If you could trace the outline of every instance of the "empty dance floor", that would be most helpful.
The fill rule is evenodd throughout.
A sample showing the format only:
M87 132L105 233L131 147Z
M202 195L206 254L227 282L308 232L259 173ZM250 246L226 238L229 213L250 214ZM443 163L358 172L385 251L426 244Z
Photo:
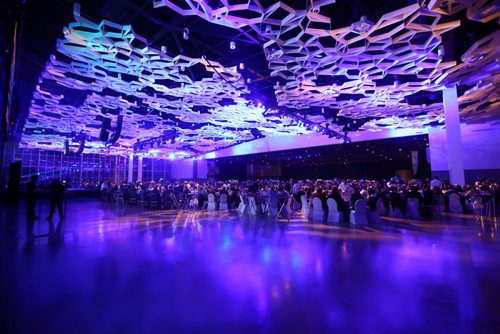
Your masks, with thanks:
M300 217L277 222L259 216L242 218L233 213L139 211L135 208L117 209L93 200L81 200L67 203L67 219L50 231L48 222L36 222L32 230L34 237L28 237L24 207L2 210L1 271L2 333L351 333L494 333L499 331L499 312L500 248L494 224L481 226L470 218L445 216L440 222L389 221L370 227L329 226L305 221Z

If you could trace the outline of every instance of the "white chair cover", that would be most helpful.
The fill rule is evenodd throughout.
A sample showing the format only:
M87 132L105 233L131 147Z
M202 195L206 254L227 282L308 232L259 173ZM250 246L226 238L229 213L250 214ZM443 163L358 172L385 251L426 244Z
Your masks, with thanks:
M338 210L337 202L332 198L327 199L328 213L327 220L328 222L339 223L343 222L343 214L340 212Z
M208 194L208 203L207 210L210 211L215 211L217 208L215 200L215 196L212 194Z
M190 209L194 209L198 208L198 199L199 198L195 197L190 200L189 205Z
M416 198L410 198L407 200L406 209L406 217L410 219L414 219L419 220L421 219L420 211L420 207L419 200Z
M463 213L463 211L462 206L460 202L460 198L458 194L453 193L449 195L449 206L450 212L455 213Z
M310 211L308 206L307 201L304 195L302 195L301 198L301 213L304 217L309 218L309 213Z
M247 208L249 214L255 215L257 213L257 209L255 199L254 197L249 197L248 200L248 210Z
M313 204L313 210L312 219L315 221L323 221L324 219L325 213L323 208L321 199L317 198L313 198L312 202Z
M247 206L247 202L246 204L242 195L240 195L240 202L238 208L238 210L237 208L239 214L244 214Z
M228 208L227 196L226 194L222 194L220 195L219 204L219 210L227 210Z
M275 192L270 192L269 194L267 210L268 215L271 216L275 217L278 213L279 210L278 205L278 200L277 193Z
M361 199L360 199L355 202L355 207L354 205L355 210L351 210L350 217L350 223L356 225L364 225L368 224L367 213L367 205L365 200Z

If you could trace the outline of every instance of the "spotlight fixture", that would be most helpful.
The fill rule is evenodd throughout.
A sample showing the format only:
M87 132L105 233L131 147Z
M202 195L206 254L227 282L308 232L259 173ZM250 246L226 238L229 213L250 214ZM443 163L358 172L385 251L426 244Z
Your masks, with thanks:
M267 26L266 24L265 33L267 34L271 34L272 30L271 26L268 24Z
M148 147L153 148L154 148L155 143L159 148L162 144L166 144L169 139L172 143L174 143L177 135L177 133L176 129L173 129L166 132L161 136L155 138L151 138L141 141L139 140L133 145L134 151L141 151Z
M162 53L166 53L167 51L167 47L165 46L161 46L161 51Z
M189 40L189 30L188 28L184 28L183 31L183 39L185 40Z
M71 33L70 29L69 29L66 27L64 27L63 30L63 34L66 36L70 34Z
M245 64L244 63L240 63L239 65L239 69L242 70L245 68Z
M230 44L230 49L233 50L237 49L236 48L236 42L234 41L230 41L229 46Z
M361 21L356 22L351 25L351 31L359 34L362 33L367 32L373 27L374 23L368 20L367 20L366 16L362 16L360 20Z

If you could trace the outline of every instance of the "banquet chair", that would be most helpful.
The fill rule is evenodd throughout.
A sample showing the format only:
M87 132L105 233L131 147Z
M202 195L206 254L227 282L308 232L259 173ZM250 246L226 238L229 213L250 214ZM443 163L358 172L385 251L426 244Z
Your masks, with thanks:
M485 205L485 210L486 218L492 220L490 221L496 222L496 213L495 198L494 196L490 196L486 202Z
M444 198L443 196L438 194L434 194L433 196L432 194L432 203L430 206L430 211L431 217L440 217L442 212L444 211Z
M304 195L302 195L301 198L301 213L303 217L309 218L310 210L308 206L307 200L306 199Z
M389 205L389 216L395 218L403 218L403 216L402 209L398 207L393 206L391 202Z
M136 205L137 203L137 195L135 191L131 191L129 195L129 204L131 204Z
M301 202L297 201L295 197L293 195L292 197L292 207L291 205L292 210L299 210L301 206Z
M475 218L479 221L484 222L484 219L488 217L488 212L487 207L488 199L480 195L473 195L475 196L471 196L470 200L472 205L473 214Z
M340 211L339 213L337 203L333 198L329 198L327 201L328 211L327 222L339 223L343 222L343 215Z
M116 205L120 204L120 202L122 206L125 206L125 203L123 193L121 191L117 191L115 194L115 199Z
M277 213L275 217L275 221L277 221L281 215L285 212L286 212L286 216L288 220L289 221L290 221L290 217L293 213L293 210L291 209L292 201L292 197L278 197L278 203L277 201L278 209Z
M321 199L317 198L313 198L312 202L313 204L313 209L312 220L317 221L324 221L325 213L325 209L324 211Z
M420 204L418 199L416 198L410 198L407 200L406 209L406 218L419 220L421 219L420 210Z
M143 207L145 206L145 195L144 191L140 191L138 195L138 206Z
M176 194L170 194L170 196L172 203L171 208L174 209L178 209L176 210L180 209L178 201L176 196L174 195Z
M160 198L159 194L150 194L148 200L149 204L149 208L152 209L158 209L160 205Z
M356 201L354 206L354 210L351 210L350 217L350 223L356 225L364 225L368 224L367 213L367 205L365 200L364 199L360 199Z
M270 216L277 216L277 215L279 211L278 202L278 198L276 194L277 193L271 193L268 199L267 200L267 214Z
M378 210L367 210L367 217L368 223L372 224L374 223L378 223L382 222L382 220L381 218Z
M462 204L461 206L460 198L458 194L453 193L449 195L449 209L451 213L463 213Z
M248 204L248 200L245 201L244 197L241 194L240 197L240 201L239 205L237 209L239 214L244 214L246 210L246 208Z
M173 201L169 193L166 194L165 193L162 199L162 207L167 210L172 209L173 209L174 203L173 205Z
M285 206L287 214L288 221L289 221L291 216L293 216L293 209L292 207L295 200L292 195L291 197L289 197Z
M254 197L250 196L249 198L248 196L248 204L246 212L250 214L255 215L257 213L257 209L256 202Z
M189 208L190 210L194 210L198 208L199 208L198 198L196 196L192 197L189 201Z
M207 210L209 211L213 211L217 210L217 203L215 201L215 195L213 194L208 194L208 203Z
M219 204L219 210L228 210L228 205L227 196L226 194L222 194L220 195Z
M376 211L378 212L379 216L385 216L387 214L387 210L382 199L380 197L377 199L376 206Z

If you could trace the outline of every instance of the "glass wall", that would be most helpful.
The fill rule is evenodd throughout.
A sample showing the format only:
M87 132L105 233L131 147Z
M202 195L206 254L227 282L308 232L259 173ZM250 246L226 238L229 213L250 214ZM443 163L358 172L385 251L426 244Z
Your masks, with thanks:
M58 151L50 151L30 149L15 149L13 156L13 161L22 161L21 178L21 183L26 183L32 175L38 173L40 182L48 182L54 178L59 178L68 182L73 187L92 187L103 181L121 182L127 180L127 168L128 158L120 156L108 156L96 154L66 155Z
M59 151L51 151L32 149L14 149L11 161L22 161L21 179L21 183L27 183L31 176L38 173L40 182L49 182L54 178L59 178L66 181L73 187L92 187L103 181L120 182L128 181L128 168L129 158L124 156L92 154L70 155L65 155ZM170 179L171 175L171 161L167 160L148 158L144 157L142 160L142 181L158 181L162 178L166 180ZM134 157L133 175L132 179L135 183L138 177L138 157Z

